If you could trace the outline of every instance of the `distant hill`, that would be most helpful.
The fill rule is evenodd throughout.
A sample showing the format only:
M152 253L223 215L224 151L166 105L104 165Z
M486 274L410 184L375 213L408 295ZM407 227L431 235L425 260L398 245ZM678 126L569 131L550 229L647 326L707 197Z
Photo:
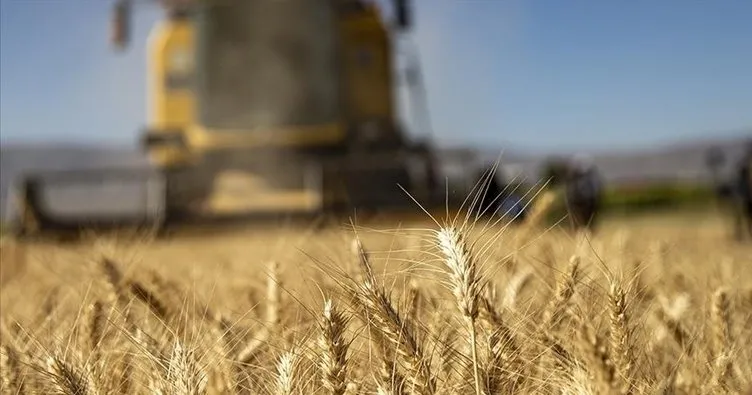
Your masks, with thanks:
M627 183L657 180L677 180L704 183L710 182L712 178L705 164L705 154L710 147L717 147L726 154L730 162L735 162L743 152L744 144L752 135L750 130L749 137L697 140L686 141L646 150L592 153L596 163L609 183ZM26 173L41 170L70 169L89 169L107 167L144 168L149 166L146 158L140 153L128 148L108 148L62 145L6 145L0 146L0 218L7 218L7 200L9 188L14 179ZM537 181L541 174L541 169L546 157L542 155L532 155L513 150L459 147L461 148L441 148L437 156L449 162L464 161L469 165L495 161L499 157L503 164L514 169L527 181ZM447 174L452 173L457 177L464 176L465 168L448 164L441 169ZM726 176L731 168L728 162L723 170ZM556 153L566 158L570 153Z

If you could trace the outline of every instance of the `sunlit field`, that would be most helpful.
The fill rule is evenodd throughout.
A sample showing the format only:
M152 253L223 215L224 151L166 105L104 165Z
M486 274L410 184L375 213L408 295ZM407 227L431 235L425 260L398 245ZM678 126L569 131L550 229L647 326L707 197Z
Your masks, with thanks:
M99 236L69 245L7 243L3 246L2 325L2 387L7 393L138 394L676 394L746 393L752 385L752 249L729 238L730 223L717 216L664 216L613 219L588 238L534 224L506 227L473 220L448 223L442 218L401 223L394 221L320 228L297 225L185 233L180 237L152 240L143 235Z

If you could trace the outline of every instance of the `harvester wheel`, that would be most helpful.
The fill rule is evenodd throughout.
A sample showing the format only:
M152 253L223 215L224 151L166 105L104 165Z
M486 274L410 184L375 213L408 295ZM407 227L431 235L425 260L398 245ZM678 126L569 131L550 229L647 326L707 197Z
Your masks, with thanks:
M163 221L166 224L178 223L190 217L196 205L201 203L210 196L211 177L207 175L203 169L193 168L182 168L178 169L171 169L164 172L165 180L165 209Z
M9 195L9 212L14 216L10 226L10 233L17 237L27 237L38 233L41 229L41 223L36 209L35 208L33 198L33 183L28 180L24 180L19 187L13 189Z

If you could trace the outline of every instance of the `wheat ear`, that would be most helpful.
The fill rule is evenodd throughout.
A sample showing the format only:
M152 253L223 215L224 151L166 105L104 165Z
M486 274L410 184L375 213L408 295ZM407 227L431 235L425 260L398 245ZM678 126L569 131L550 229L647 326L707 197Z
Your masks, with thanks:
M730 356L730 350L733 343L731 315L732 316L730 299L728 295L728 291L724 288L719 288L714 292L712 302L713 329L714 329L716 353L716 361L714 369L714 383L725 390L733 373L733 365Z
M447 268L456 302L470 333L470 343L472 354L476 395L482 394L477 347L477 333L476 324L483 287L476 263L461 232L453 227L447 227L439 230L437 234L437 242L444 256L444 262Z
M529 284L532 279L533 272L529 269L518 272L508 283L504 291L503 301L502 304L507 310L514 311L516 308L516 302L518 297L522 292L525 287Z
M167 322L169 318L169 311L166 304L153 292L137 281L129 281L128 284L130 291L134 297L142 302L160 319L165 322Z
M17 394L21 394L25 393L20 366L21 365L19 357L16 351L9 345L2 345L0 348L0 375L2 387L8 393Z
M412 386L414 392L424 395L434 394L436 390L434 378L431 374L430 368L424 356L424 352L413 331L413 325L397 312L383 288L377 284L368 255L357 237L352 245L359 257L359 261L365 275L362 283L356 284L354 299L359 305L362 317L372 330L372 334L381 345L382 350L387 351L390 344L394 346L398 364L404 366ZM383 356L385 363L389 363L389 354Z
M118 307L122 309L126 326L129 332L135 332L135 325L131 316L129 299L123 285L123 274L112 260L105 258L99 261L99 266L105 278L104 284L107 289L107 300L110 305Z
M162 350L159 345L158 341L139 328L135 328L133 335L133 339L135 343L140 349L143 355L147 357L150 363L151 363L156 367L156 371L160 373L158 377L150 374L148 384L150 390L155 393L162 393L161 383L162 375L169 369L170 359Z
M103 303L97 300L90 305L87 310L86 331L90 355L90 362L95 365L99 364L101 354L99 348L104 336L106 320Z
M487 362L484 374L484 394L496 394L501 393L502 385L508 376L508 372L509 365L504 364L509 360L509 356L504 353L505 348L503 332L497 329L489 334L488 339L488 353L489 359Z
M621 380L620 390L624 393L629 393L631 390L632 359L631 336L629 325L629 318L626 306L626 293L616 281L613 281L610 287L609 297L610 315L610 330L611 350L616 369L618 376Z
M566 274L561 278L557 285L555 294L544 314L544 318L545 327L551 330L556 330L565 314L565 310L575 291L580 278L580 260L578 256L574 256L570 259Z
M126 394L132 392L132 384L133 380L132 376L134 369L132 358L131 354L125 353L120 361L121 367L121 371L116 382L116 389L119 393Z
M407 307L407 311L406 315L411 322L416 322L420 319L421 313L422 297L419 286L416 281L412 280L409 283L407 291L407 301L406 305Z
M238 351L236 356L237 360L243 363L250 363L269 339L272 333L279 327L280 321L281 299L281 292L279 270L279 263L275 261L270 261L267 265L269 271L266 290L267 300L264 319L266 324L260 330L247 344Z
M295 387L294 382L296 371L295 371L297 359L295 354L291 351L290 351L283 354L279 359L277 363L276 394L277 395L292 395Z
M320 365L322 376L322 385L331 395L344 395L347 385L346 379L347 373L347 357L348 345L344 337L344 333L347 325L347 320L343 314L336 309L331 300L326 300L324 307L323 318L321 324L321 335L319 339L320 355Z
M174 344L172 354L169 363L167 375L167 381L173 393L181 395L200 395L205 393L207 380L207 376L199 367L192 351L185 348L177 339Z
M732 342L731 333L731 308L728 293L725 288L719 288L714 292L712 300L712 307L713 325L715 338L714 340L717 354L721 354L729 348Z
M675 342L684 350L688 353L692 353L693 347L690 334L682 323L679 318L676 318L666 312L664 308L659 308L656 313L660 321L666 326Z
M603 380L608 383L612 383L615 375L613 363L609 356L607 347L607 340L586 320L581 319L579 322L581 340L587 345L590 354L601 373Z
M86 373L79 371L56 356L53 356L47 359L47 370L53 381L53 384L59 392L68 395L94 395L98 393L95 387Z

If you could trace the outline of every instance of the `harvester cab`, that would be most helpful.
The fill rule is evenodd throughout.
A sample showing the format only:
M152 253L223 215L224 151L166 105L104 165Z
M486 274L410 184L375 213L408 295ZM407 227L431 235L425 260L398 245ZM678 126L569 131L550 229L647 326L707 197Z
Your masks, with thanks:
M397 35L411 28L410 0L394 0L395 17L390 21L374 4L359 0L162 0L166 17L154 26L148 39L148 119L139 141L152 166L148 170L105 169L29 174L17 185L18 229L23 233L53 227L88 227L133 222L160 226L194 217L308 213L350 213L354 210L416 209L408 193L426 205L446 203L437 182L431 149L410 140L397 118L395 86L398 79L393 67ZM130 19L135 0L119 0L114 6L111 37L114 47L124 50L130 39ZM118 216L103 207L103 203L111 203Z

